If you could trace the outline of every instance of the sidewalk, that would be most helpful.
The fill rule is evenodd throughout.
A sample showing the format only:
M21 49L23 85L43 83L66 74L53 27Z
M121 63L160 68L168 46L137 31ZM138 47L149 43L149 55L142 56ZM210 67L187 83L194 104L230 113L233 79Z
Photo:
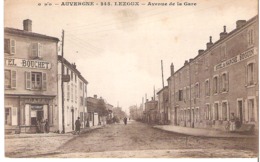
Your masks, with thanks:
M196 128L184 127L169 125L157 125L152 127L154 128L166 131L172 132L189 135L195 136L212 137L218 137L235 138L248 138L257 137L257 135L246 135L235 133L227 132L216 130L212 130L200 128Z

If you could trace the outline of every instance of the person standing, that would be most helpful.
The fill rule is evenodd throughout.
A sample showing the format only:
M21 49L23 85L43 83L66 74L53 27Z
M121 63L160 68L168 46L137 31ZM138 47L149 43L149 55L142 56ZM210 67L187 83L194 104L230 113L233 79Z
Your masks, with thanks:
M80 133L80 128L81 124L80 121L80 117L77 117L79 118L75 121L76 133L77 134L79 135Z
M127 123L127 118L125 116L124 121L125 126Z
M45 132L48 133L49 133L49 123L47 118L45 121Z

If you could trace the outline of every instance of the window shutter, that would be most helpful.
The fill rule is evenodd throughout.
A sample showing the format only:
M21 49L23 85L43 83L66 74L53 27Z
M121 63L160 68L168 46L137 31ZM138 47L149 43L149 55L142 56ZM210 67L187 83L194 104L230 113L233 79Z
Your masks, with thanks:
M43 105L43 112L44 110L43 114L44 112L43 116L44 114L43 118L44 120L47 119L48 119L48 105Z
M226 90L228 93L229 89L229 72L227 72L226 75L225 86L226 84Z
M38 43L32 43L32 57L37 57L38 55Z
M11 54L15 54L16 52L16 41L15 40L11 40Z
M18 121L17 118L18 120L17 115L17 107L12 107L12 125L15 126L18 124Z
M42 90L47 90L47 74L46 73L42 73Z
M245 121L247 122L249 119L248 114L249 116L248 111L248 103L246 98L245 103Z
M12 70L11 73L11 88L16 88L17 87L16 80L17 80L16 77L17 79L16 75L16 71Z
M11 53L10 48L10 39L4 39L4 52L10 54Z
M27 104L25 106L25 125L28 126L30 125L30 106L31 105Z
M31 89L31 72L25 72L26 84L26 89Z
M247 85L247 79L248 75L247 70L248 66L246 65L244 66L245 72L245 85Z
M38 57L41 57L41 54L42 46L39 42L38 44Z
M257 78L258 78L257 74L259 74L257 72L256 63L253 63L253 80L254 84L257 84Z

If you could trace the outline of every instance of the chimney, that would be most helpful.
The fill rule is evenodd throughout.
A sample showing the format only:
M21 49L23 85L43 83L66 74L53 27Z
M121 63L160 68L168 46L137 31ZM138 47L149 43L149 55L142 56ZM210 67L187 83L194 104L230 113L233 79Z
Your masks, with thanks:
M237 21L236 22L236 27L237 29L243 26L244 24L245 26L246 20L239 20Z
M147 102L150 100L146 99L146 103Z
M27 19L23 21L23 30L30 32L32 32L32 21L29 19Z
M188 63L188 60L185 60L184 66L188 65L189 61Z
M201 55L204 51L205 50L202 49L198 50L198 55Z
M208 37L211 39L209 41L206 45L208 50L213 44L212 41L212 36Z
M194 59L189 59L189 62L192 62L193 60Z
M174 74L174 66L172 62L170 68L171 72L171 76L175 75Z
M97 95L93 95L95 96L93 97L97 99Z
M223 39L227 34L226 30L226 26L224 26L223 29L224 31L220 33L220 39Z
M152 102L154 99L152 96L151 98Z

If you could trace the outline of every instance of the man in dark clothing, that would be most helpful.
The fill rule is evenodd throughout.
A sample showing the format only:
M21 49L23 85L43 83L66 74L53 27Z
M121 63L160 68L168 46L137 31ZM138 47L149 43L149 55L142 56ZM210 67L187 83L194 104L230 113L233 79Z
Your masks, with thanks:
M76 133L77 134L79 135L80 133L80 128L81 124L80 121L80 117L77 117L79 118L75 121Z
M125 116L124 121L125 126L127 123L127 118Z

